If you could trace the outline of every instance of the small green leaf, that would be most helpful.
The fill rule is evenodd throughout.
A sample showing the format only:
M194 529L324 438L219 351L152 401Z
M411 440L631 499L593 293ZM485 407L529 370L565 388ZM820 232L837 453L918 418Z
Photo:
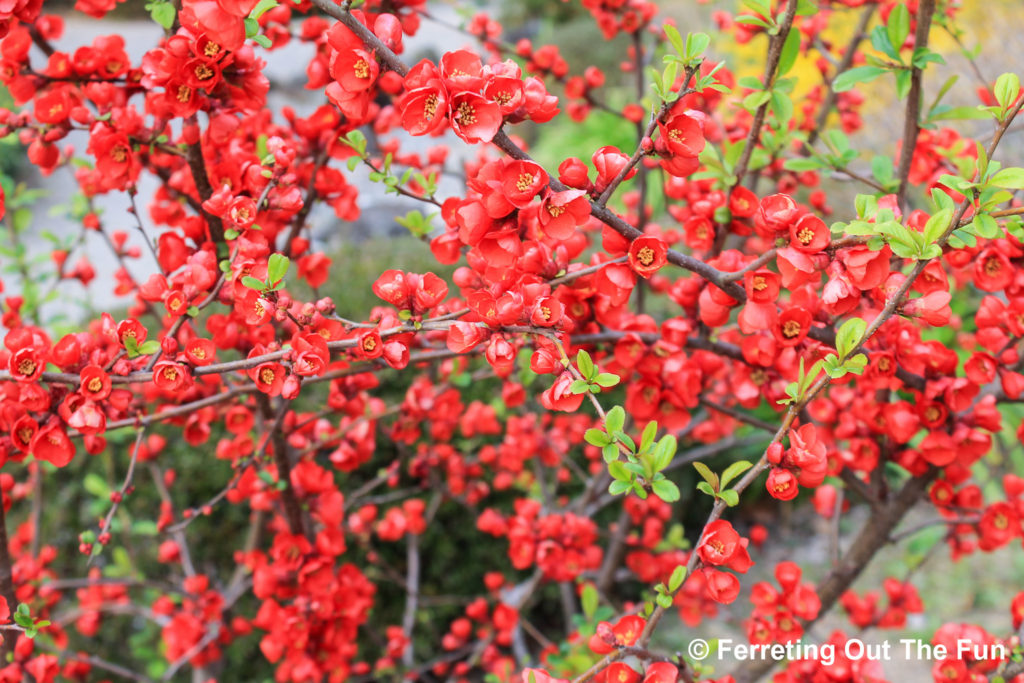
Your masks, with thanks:
M910 15L906 5L897 3L891 11L886 26L886 33L892 46L898 51L904 43L910 32Z
M592 379L595 383L604 388L610 388L616 386L620 381L620 376L610 373L599 373Z
M268 262L268 283L275 284L284 278L288 271L290 266L290 259L282 254L276 253L270 255Z
M632 489L632 484L628 481L613 480L609 486L609 493L613 495L620 495L625 493Z
M147 5L153 20L166 30L170 30L175 22L176 12L174 5L170 2L155 2Z
M666 468L671 462L677 450L677 441L674 435L669 434L662 438L655 449L653 460L653 466L655 471L660 472Z
M257 20L266 12L278 6L280 4L275 0L260 0L250 13L250 17Z
M800 51L801 39L801 31L797 30L790 30L785 42L783 45L779 59L777 70L778 76L780 77L788 73L795 63Z
M994 87L994 93L996 100L1004 111L1008 109L1016 100L1020 92L1020 81L1018 76L1013 73L1004 73L998 77Z
M584 437L585 441L590 444L602 448L612 442L606 432L598 429L589 429L585 432Z
M859 83L864 83L872 81L884 74L886 70L879 67L869 66L862 66L848 70L837 76L833 83L833 90L836 92L844 92L850 90Z
M866 330L866 323L863 319L857 318L852 318L845 321L838 331L836 337L836 347L840 358L845 358L860 342Z
M160 344L155 340L148 340L137 347L139 355L151 355L160 350Z
M718 475L711 471L707 466L700 462L693 462L694 467L705 481L712 488L713 492L717 492L720 488Z
M702 481L697 483L697 489L708 495L712 497L716 497L716 492L712 488L709 483L705 481Z
M617 460L615 460L608 464L608 470L613 479L626 482L632 482L633 477L627 467L627 463Z
M591 620L598 607L599 599L598 593L593 584L588 583L584 587L581 594L581 606L586 617Z
M739 494L736 490L730 489L731 490L722 491L718 496L730 507L735 507L739 501Z
M605 427L609 434L620 432L623 428L625 420L625 410L620 406L615 406L606 412L605 421Z
M652 482L651 486L653 493L666 502L671 503L680 500L680 493L678 487L671 481L666 478L661 480Z
M990 179L988 184L998 187L1017 190L1024 189L1024 168L1007 168L999 171Z
M652 443L653 443L657 433L658 425L656 421L649 421L643 431L639 448L639 452L646 452Z
M660 607L664 609L671 609L673 602L673 598L666 594L661 594L656 597L655 601L658 605Z
M602 456L605 461L609 463L618 459L619 453L619 448L614 442L602 447Z
M589 383L584 380L578 379L572 382L570 386L570 391L574 394L584 394L590 392L590 387Z
M243 286L256 291L263 291L265 288L265 283L258 279L251 276L244 276L242 279Z
M734 479L749 469L753 466L749 461L741 460L730 465L721 475L721 485L723 489Z
M668 585L669 591L675 593L682 585L687 573L687 568L683 565L678 565L673 571L669 579Z
M1001 235L997 221L991 215L982 213L975 216L972 222L977 235L986 239L996 239Z

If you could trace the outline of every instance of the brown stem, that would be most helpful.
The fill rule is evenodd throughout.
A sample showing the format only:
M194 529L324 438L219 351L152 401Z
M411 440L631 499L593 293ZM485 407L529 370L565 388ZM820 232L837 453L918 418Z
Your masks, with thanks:
M920 128L920 115L922 92L923 69L914 66L912 70L904 126L902 145L897 174L900 183L897 195L898 203L902 211L906 215L906 195L908 186L910 167ZM927 47L931 24L937 0L921 0L918 7L914 46L915 50Z

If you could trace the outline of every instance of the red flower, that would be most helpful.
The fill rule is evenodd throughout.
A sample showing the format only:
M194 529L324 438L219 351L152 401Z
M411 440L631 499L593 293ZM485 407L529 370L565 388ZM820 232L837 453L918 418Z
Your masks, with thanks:
M707 595L716 602L723 604L730 604L735 601L739 594L740 584L735 575L708 567L704 567L700 571L706 580L705 588Z
M592 157L592 162L597 172L597 178L594 188L595 193L602 193L610 183L614 180L629 161L629 157L614 146L606 146L595 151ZM626 175L624 180L629 179L638 172L635 165Z
M812 214L806 214L789 227L790 239L790 245L796 249L808 253L817 253L829 245L831 233L829 227L820 219Z
M191 373L187 366L176 362L164 360L157 363L154 368L153 373L153 383L160 389L168 393L177 392L189 388L192 384L192 378Z
M648 665L643 682L644 683L675 683L678 679L678 668L673 664L669 662L656 662Z
M774 467L769 473L766 483L766 488L770 495L777 499L785 501L791 500L797 496L799 492L799 488L796 477L790 470L778 467Z
M271 362L263 363L248 371L250 379L255 383L258 390L271 397L279 396L282 391L285 380L288 374L284 366L278 363Z
M630 265L635 272L645 278L649 278L667 263L667 245L661 238L650 236L643 236L638 238L631 243L628 256Z
M466 322L460 321L455 323L449 328L447 336L447 345L448 349L455 353L464 353L471 349L483 341L487 334L486 330L478 325Z
M216 360L216 348L214 344L211 340L199 338L193 338L186 343L184 347L185 356L193 365L200 366L208 365L212 363Z
M45 357L43 352L33 347L25 347L15 351L8 357L8 370L14 380L24 382L33 382L41 376L45 368Z
M450 116L453 130L461 138L468 143L490 142L497 133L501 126L503 121L500 109L498 105L477 94L470 92L461 92L452 98L450 106Z
M548 175L539 165L533 162L516 160L509 163L501 171L501 188L505 198L514 206L521 209L529 205L532 200L548 183Z
M48 462L57 467L64 467L70 462L75 453L75 448L57 419L53 419L37 433L30 444L30 452L38 459Z
M659 121L658 126L661 136L658 143L662 143L669 155L687 158L697 157L705 147L704 128L705 117L703 113L695 110L689 110L678 113L671 114L663 121Z
M540 396L540 402L546 409L567 412L574 412L578 410L584 399L584 394L574 394L570 389L574 379L570 372L566 371L561 373L552 385Z
M543 236L561 241L569 239L578 227L584 226L588 222L590 214L590 204L586 199L584 190L569 190L561 192L548 194L542 201L538 215L538 220L541 226Z
M773 331L776 340L783 346L790 347L795 346L805 339L811 327L812 319L811 313L802 307L796 306L783 311L779 316Z
M698 555L705 564L719 566L724 566L741 573L745 573L753 564L746 549L747 541L739 535L728 521L718 519L708 524L701 541L697 548Z
M91 401L100 401L108 397L111 391L111 381L109 376L102 368L97 365L88 365L80 372L80 391L84 397Z

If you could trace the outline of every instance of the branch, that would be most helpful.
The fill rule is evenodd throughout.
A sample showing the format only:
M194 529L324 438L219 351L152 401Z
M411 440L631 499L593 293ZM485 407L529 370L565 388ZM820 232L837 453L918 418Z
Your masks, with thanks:
M922 96L922 83L923 69L914 66L911 73L911 82L907 103L901 152L897 173L900 183L897 195L898 204L905 216L906 213L906 196L908 185L910 168L920 128L920 112ZM927 47L931 24L937 0L921 0L918 5L914 46L915 50ZM900 46L894 46L897 50Z

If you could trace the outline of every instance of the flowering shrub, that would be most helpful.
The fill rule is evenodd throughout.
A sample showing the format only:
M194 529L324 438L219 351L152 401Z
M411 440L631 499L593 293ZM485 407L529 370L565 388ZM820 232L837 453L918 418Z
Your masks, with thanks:
M935 25L953 30L958 3L944 0L752 0L716 13L717 35L681 31L647 0L583 0L604 37L628 41L621 68L638 78L625 106L598 67L566 61L555 46L505 42L501 24L482 12L464 22L467 46L413 64L402 42L435 20L424 1L151 0L146 7L164 35L139 57L115 34L61 51L65 23L36 0L0 0L0 76L15 104L0 111L0 137L15 136L39 172L72 174L81 241L55 245L50 265L31 262L21 241L33 235L32 191L4 176L0 209L8 228L0 358L0 624L4 681L132 679L331 681L383 679L581 681L863 682L884 680L884 666L852 657L740 661L728 672L651 643L668 616L686 633L708 619L733 619L752 644L793 643L839 604L849 624L826 637L835 646L870 627L899 629L929 604L908 575L887 577L881 589L852 586L882 547L939 526L951 559L1021 546L1024 479L1009 466L983 462L1001 431L1024 439L1017 403L1024 392L1024 211L1016 198L1024 170L998 161L1003 139L1024 105L1017 76L1006 74L978 89L979 105L959 108L923 102L923 81L942 56L927 46ZM424 241L443 276L390 264L371 282L351 281L311 235L312 210L320 203L353 222L373 184L409 204L399 222ZM739 513L764 501L838 522L857 508L861 525L818 582L792 560L774 564L775 583L748 578L772 534ZM1024 592L1009 596L998 633L971 623L944 623L930 639L951 654L930 666L935 682L1024 681L1018 630L1024 617ZM118 265L111 287L126 309L65 320L49 315L40 283L91 285L97 270L79 251L85 238L101 237ZM605 145L547 168L527 148L554 125L581 126L597 111L636 129L631 148ZM897 158L874 157L867 172L853 143L862 132L860 83L878 80L904 102ZM269 109L266 59L295 42L306 47L305 86L320 97L315 110ZM737 76L716 51L734 41L764 49L763 77ZM372 291L379 303L350 320L325 290L340 282L345 292ZM101 194L124 197L131 234L94 202ZM863 190L852 203L821 189L833 174L849 178ZM117 0L77 0L74 10L101 19ZM948 126L959 117L988 126L976 141ZM798 59L820 71L796 98ZM1006 650L997 658L959 652L958 641ZM72 481L75 500L55 500L51 483ZM914 527L904 521L917 506L934 520ZM822 34L854 25L844 45Z

